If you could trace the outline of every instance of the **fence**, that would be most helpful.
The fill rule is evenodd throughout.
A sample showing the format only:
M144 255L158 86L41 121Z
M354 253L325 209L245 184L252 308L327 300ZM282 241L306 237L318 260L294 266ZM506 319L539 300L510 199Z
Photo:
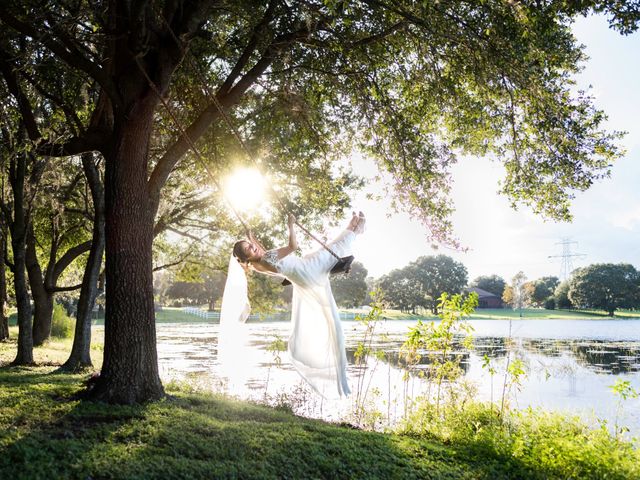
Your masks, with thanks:
M220 312L210 311L203 310L195 307L184 307L182 312L201 318L218 321L220 320ZM249 321L285 321L290 319L290 312L277 312L269 315L251 314L248 318ZM354 320L357 314L352 312L341 312L339 314L341 320L351 321Z

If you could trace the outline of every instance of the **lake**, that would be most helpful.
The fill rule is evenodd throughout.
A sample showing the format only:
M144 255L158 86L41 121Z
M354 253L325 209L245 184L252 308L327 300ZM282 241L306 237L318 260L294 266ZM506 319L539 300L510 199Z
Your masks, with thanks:
M518 408L535 407L577 414L595 426L604 419L612 427L617 417L619 425L628 426L632 435L640 435L640 399L628 399L619 410L619 399L610 389L617 379L629 380L636 390L640 390L640 320L513 320L511 324L511 341L510 358L519 358L524 362L526 373L519 390L512 391L512 404ZM282 352L280 366L274 353L266 349L278 336L286 340L289 333L289 322L247 323L243 343L235 345L231 357L219 358L218 345L219 324L195 322L191 323L157 323L157 330L160 371L164 381L186 379L202 388L226 392L239 398L267 401L272 404L286 403L298 414L334 421L349 421L353 400L325 400L310 391L290 364L286 352ZM369 358L365 372L355 366L354 351L363 336L364 327L359 322L343 321L349 362L348 373L354 396L367 390L371 409L379 411L386 421L395 422L404 413L404 399L422 394L427 390L427 382L417 375L410 375L406 383L403 367L398 361L398 351L409 329L416 321L387 320L377 323L372 348L386 353L383 359ZM502 393L509 332L509 320L472 320L474 347L471 351L460 351L464 376L477 390L476 399L499 401ZM485 353L489 358L496 372L492 377L482 365Z

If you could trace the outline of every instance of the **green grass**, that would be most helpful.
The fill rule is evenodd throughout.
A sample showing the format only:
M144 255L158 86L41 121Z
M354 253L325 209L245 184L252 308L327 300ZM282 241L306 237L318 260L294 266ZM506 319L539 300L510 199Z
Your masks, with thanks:
M15 368L0 368L0 478L22 479L95 478L145 479L274 478L434 479L583 478L638 478L640 458L636 451L609 441L596 444L604 450L587 449L581 458L578 444L564 430L553 436L558 441L550 442L548 432L531 438L502 434L512 440L496 439L481 429L487 422L475 427L475 433L439 438L427 432L409 431L405 434L375 433L297 417L285 411L192 391L178 385L168 385L169 398L144 405L130 406L112 406L81 401L73 396L82 390L82 376L52 373L53 367ZM470 418L465 418L464 427L469 430ZM553 429L564 429L563 424L553 424ZM539 427L533 424L528 430L534 431Z
M34 348L34 361L39 365L60 365L66 361L72 348L73 338L58 339L60 338L52 338L43 345ZM10 336L10 341L0 342L0 365L7 365L16 357L17 345L18 328L13 326L9 328ZM93 365L98 369L102 364L102 356L104 338L102 333L92 332L91 355Z

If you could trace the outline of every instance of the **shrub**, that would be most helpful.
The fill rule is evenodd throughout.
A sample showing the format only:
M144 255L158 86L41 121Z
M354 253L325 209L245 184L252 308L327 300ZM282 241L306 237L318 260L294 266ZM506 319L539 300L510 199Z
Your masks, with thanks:
M544 303L544 308L548 310L554 310L555 308L555 300L553 296L552 296L548 298L547 298Z
M72 318L68 316L64 307L57 303L54 306L52 323L51 336L61 338L68 338L72 336L75 322Z

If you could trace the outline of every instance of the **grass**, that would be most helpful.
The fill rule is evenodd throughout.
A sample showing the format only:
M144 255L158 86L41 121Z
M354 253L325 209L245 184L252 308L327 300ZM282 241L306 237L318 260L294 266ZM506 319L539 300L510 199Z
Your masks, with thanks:
M22 479L85 478L159 479L180 478L247 478L258 479L285 478L432 479L583 478L634 478L640 458L632 449L602 450L600 462L586 458L576 459L571 437L564 435L547 449L522 444L524 438L518 437L512 442L487 440L487 435L465 435L461 438L451 435L444 439L413 431L402 434L368 432L343 426L297 417L286 411L192 391L181 385L168 385L169 397L161 401L135 406L112 406L78 400L74 397L82 388L83 376L52 373L53 367L15 368L0 368L0 478ZM613 455L617 461L607 467L607 461Z
M68 338L64 339L52 338L43 345L34 348L34 360L37 365L48 365L55 366L60 365L66 361L72 348L73 338ZM8 365L16 356L18 328L12 326L9 328L10 334L10 341L0 342L0 365ZM103 333L92 332L91 353L92 362L94 367L98 368L102 365L103 339Z
M161 401L132 406L114 406L84 401L77 398L87 376L55 373L55 363L65 359L69 342L52 340L48 345L36 349L36 360L50 362L48 366L24 368L6 366L6 360L15 354L15 342L0 344L0 382L0 478L21 479L205 479L218 478L243 479L309 478L406 479L509 479L602 478L621 479L640 478L640 454L629 444L612 439L604 430L590 430L578 422L549 414L525 414L503 424L484 405L458 410L445 421L429 419L429 412L418 411L401 433L376 433L294 416L286 409L261 406L195 390L187 384L172 384L165 386L169 396Z

